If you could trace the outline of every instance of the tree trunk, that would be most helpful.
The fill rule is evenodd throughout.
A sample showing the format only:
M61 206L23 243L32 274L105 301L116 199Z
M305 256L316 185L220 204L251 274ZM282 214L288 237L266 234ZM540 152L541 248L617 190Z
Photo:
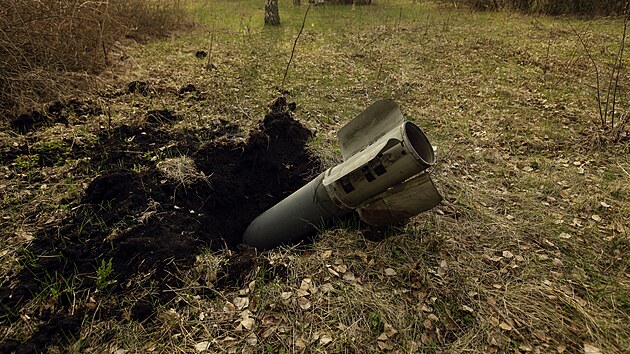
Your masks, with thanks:
M278 6L278 0L266 0L265 9L265 25L278 25L280 24L280 20Z

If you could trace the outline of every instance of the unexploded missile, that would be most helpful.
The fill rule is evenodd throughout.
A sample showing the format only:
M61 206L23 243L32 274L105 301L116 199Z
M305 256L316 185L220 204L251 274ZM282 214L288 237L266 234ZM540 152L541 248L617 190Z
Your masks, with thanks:
M344 162L325 171L301 188L253 220L244 233L243 243L261 249L269 249L279 245L299 241L310 235L327 222L356 210L363 221L373 226L382 226L399 222L437 206L442 198L426 170L436 163L434 149L423 131L414 122L406 121L399 107L393 100L385 99L374 103L338 131L338 136Z

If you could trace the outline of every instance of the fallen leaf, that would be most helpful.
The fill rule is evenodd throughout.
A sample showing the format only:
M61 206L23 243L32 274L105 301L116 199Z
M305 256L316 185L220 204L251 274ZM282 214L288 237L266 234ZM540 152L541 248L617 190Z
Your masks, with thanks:
M265 314L262 319L261 321L263 325L267 326L279 324L281 317L280 315L270 314Z
M236 297L233 301L234 307L235 305L237 309L241 310L248 307L249 305L249 298L247 297Z
M475 311L470 307L466 305L463 305L462 307L464 311L472 313Z
M308 291L310 288L312 283L312 279L308 278L304 278L301 282L300 289Z
M508 258L512 258L514 256L512 252L506 250L502 252L503 257Z
M336 271L330 267L327 267L327 270L332 274L338 277L341 275Z
M251 346L255 346L258 344L258 340L256 334L252 333L246 338L246 342Z
M230 302L228 302L224 305L223 310L225 312L234 312L236 310L236 306L232 303Z
M308 343L302 338L298 338L295 342L295 346L299 349L305 349Z
M332 250L327 250L322 253L322 257L321 258L325 260L326 259L330 258L332 254Z
M595 214L591 216L591 219L597 222L600 222L602 220L600 216L596 214Z
M504 322L501 322L499 325L499 327L503 329L503 330L510 331L513 329L510 325Z
M382 341L378 341L377 343L379 348L381 351L388 350L392 350L393 348L394 347L390 344L386 342Z
M331 336L327 334L323 334L319 339L319 342L324 346L325 346L331 342L333 340Z
M394 276L398 273L392 268L386 268L385 270L385 274L388 276Z
M394 327L387 323L384 324L384 329L383 333L387 335L387 337L391 338L391 337L395 336L398 332Z
M433 314L429 314L427 317L431 320L433 321L437 321L439 320L437 316Z
M566 346L564 345L558 345L556 349L558 353L562 353L566 351Z
M309 300L307 298L303 297L299 297L297 300L297 302L301 309L306 310L308 310L310 307L311 309L311 304Z
M600 201L600 205L605 208L611 208L611 205L607 204L607 203L602 201L601 203Z
M291 298L292 294L291 292L282 292L280 296L282 300L289 300L287 299Z
M428 318L424 320L423 323L424 328L429 330L433 328L433 325L430 319L428 319Z
M560 233L559 237L563 239L570 239L572 236L570 234L562 232L563 233Z
M324 283L320 288L323 293L328 293L334 291L334 286L330 283Z
M368 257L367 253L360 251L358 251L354 253L361 258L365 263L368 263Z
M253 314L250 310L246 309L240 313L241 318L243 319L248 318L253 316Z
M342 274L346 272L347 270L347 266L343 264L339 264L341 265L336 266L335 269L338 273Z
M552 263L553 265L558 267L563 266L563 264L562 260L558 259L559 258L554 258L552 261Z
M589 343L584 343L583 345L584 353L587 354L600 354L602 353L601 349L600 349Z
M210 346L210 342L207 341L203 341L198 343L195 345L195 350L198 352L202 352L208 350Z
M353 282L357 280L352 272L348 272L343 275L343 279L349 282Z
M254 325L254 319L250 317L244 319L239 323L247 330L252 330L252 329Z

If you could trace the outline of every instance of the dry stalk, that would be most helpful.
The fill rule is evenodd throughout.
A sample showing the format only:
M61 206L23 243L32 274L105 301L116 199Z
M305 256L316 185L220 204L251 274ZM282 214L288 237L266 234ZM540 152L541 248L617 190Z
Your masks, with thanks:
M289 68L291 63L294 56L295 51L297 43L303 31L308 13L311 7L311 6L310 2L308 7L307 7L300 30L294 42L290 58L287 64L283 78L282 84L281 87L284 88L285 83Z

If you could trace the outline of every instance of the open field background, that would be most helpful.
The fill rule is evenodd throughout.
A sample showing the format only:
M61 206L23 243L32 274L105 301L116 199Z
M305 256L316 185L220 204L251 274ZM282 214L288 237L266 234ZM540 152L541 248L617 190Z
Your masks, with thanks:
M110 53L115 64L99 78L94 90L72 95L56 110L42 108L54 116L47 124L21 135L23 124L0 131L2 212L0 245L2 316L0 339L3 350L65 352L385 352L584 352L625 353L630 347L630 280L628 275L630 216L630 143L627 126L601 127L593 62L599 64L604 98L623 29L623 18L583 19L477 12L450 3L383 1L364 7L311 7L284 85L282 78L307 6L280 0L281 27L263 28L263 1L238 1L198 1L185 4L199 27L171 38ZM229 245L199 245L187 250L193 261L178 263L180 257L169 255L165 273L157 273L137 261L137 273L113 264L108 252L79 269L62 246L84 238L83 229L104 231L116 257L116 235L150 219L153 212L173 211L183 194L212 179L210 162L228 162L203 158L227 146L249 149L253 143L248 139L280 92L298 105L293 117L316 135L308 140L307 150L322 161L317 170L340 161L335 132L375 100L387 97L397 100L406 116L424 129L436 148L439 161L432 174L445 199L441 205L399 227L376 233L351 220L321 232L315 243L283 248L261 254ZM82 212L96 176L111 176L117 170L124 188L127 176L162 172L160 179L173 179L173 198L152 209L132 209L114 224ZM630 55L622 55L615 117L618 124L628 117ZM20 274L40 274L29 295L18 294ZM204 227L214 231L237 217L228 215ZM36 273L49 258L64 266ZM61 240L42 252L34 251L47 238ZM167 173L174 157L185 177ZM122 145L126 150L119 156L111 152Z

